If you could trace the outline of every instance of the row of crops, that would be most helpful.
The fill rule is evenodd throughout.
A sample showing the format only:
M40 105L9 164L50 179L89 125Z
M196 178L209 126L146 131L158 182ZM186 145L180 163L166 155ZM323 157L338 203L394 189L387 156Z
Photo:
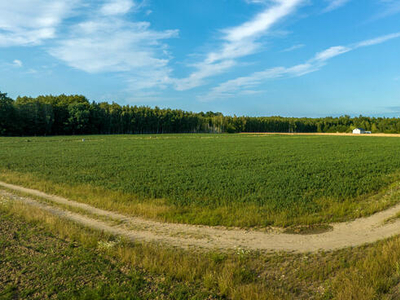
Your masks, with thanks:
M80 137L29 138L0 138L0 169L33 174L38 178L57 183L66 183L71 185L86 184L137 195L142 199L153 198L164 198L172 205L183 207L220 207L234 204L259 206L270 211L290 211L295 206L311 213L318 212L321 208L321 201L339 202L351 199L357 200L362 196L377 192L394 180L392 175L400 169L400 139L380 137L306 136L258 136L236 135L181 135L125 136L88 136L83 143Z

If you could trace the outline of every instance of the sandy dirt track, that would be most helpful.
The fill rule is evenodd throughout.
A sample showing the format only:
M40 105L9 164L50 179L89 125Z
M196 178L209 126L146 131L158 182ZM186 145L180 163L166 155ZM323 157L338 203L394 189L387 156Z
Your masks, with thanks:
M102 210L94 207L57 196L48 194L35 190L0 182L0 187L40 197L52 203L75 208L88 212L91 216L75 212L27 197L18 196L8 191L0 190L0 197L8 201L17 201L40 208L53 214L89 227L125 237L134 241L152 242L163 243L173 246L185 248L216 249L225 250L239 248L252 250L298 252L315 252L321 250L328 251L370 243L395 235L400 234L400 219L384 224L384 221L400 212L400 204L366 218L362 218L349 222L332 224L332 230L324 233L307 235L289 234L274 232L265 232L252 230L220 228L204 226L164 223L134 217L130 217L116 213ZM118 225L114 222L107 221L103 218L118 221ZM96 216L103 216L99 220Z

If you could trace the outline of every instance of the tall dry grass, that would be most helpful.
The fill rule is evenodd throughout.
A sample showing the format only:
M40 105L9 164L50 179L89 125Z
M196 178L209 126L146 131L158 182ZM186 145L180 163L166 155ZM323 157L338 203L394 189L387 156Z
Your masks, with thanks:
M100 248L108 255L131 266L194 285L203 290L212 292L222 298L235 299L390 299L399 292L397 286L400 282L400 237L396 237L370 245L356 248L324 253L295 254L279 253L271 254L256 252L249 252L239 249L225 253L216 251L204 252L193 250L183 250L155 244L133 243L122 240L102 232L94 231L52 215L39 209L19 203L5 202L0 205L0 209L17 217L26 219L34 224L42 224L48 230L64 239L76 241L87 247L89 251L98 251L100 243L111 246Z

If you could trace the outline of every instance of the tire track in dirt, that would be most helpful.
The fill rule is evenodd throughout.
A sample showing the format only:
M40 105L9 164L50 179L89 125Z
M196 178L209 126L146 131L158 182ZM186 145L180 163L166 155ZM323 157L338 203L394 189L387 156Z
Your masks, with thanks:
M51 195L35 190L0 182L0 187L40 197L56 204L80 209L97 216L119 221L120 225L113 225L106 221L89 216L46 204L28 197L18 196L0 189L0 195L12 201L17 201L37 207L60 217L73 221L91 228L122 236L134 241L152 242L163 243L176 247L227 250L239 247L245 249L267 251L305 252L327 251L350 247L359 246L366 243L372 243L385 238L400 234L400 218L384 225L384 221L400 212L400 204L371 216L348 222L331 224L332 230L324 233L303 235L240 229L166 223L149 220L137 217L132 217L96 208L86 204L76 202L59 196Z

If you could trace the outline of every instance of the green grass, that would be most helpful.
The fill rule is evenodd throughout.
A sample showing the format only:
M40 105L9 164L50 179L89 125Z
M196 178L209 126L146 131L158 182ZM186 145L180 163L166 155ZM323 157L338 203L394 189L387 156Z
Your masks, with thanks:
M96 243L92 238L92 246L82 244L78 242L62 238L45 229L41 224L29 222L21 218L16 217L0 209L0 299L132 299L204 299L213 295L202 291L198 287L185 285L171 277L152 275L138 268L132 268L125 263L121 263L102 252L102 248L107 247L113 243Z
M304 136L195 135L181 135L125 136L87 136L85 142L81 141L82 137L10 138L0 138L0 179L72 197L76 200L88 202L97 206L174 222L236 226L253 226L311 224L344 220L369 214L395 203L398 199L394 197L381 202L376 197L379 193L384 194L390 185L397 181L400 168L400 139L381 137Z
M0 293L0 299L130 299L205 299L347 299L397 299L400 295L400 238L396 237L381 241L372 245L329 252L299 254L251 252L239 249L225 253L175 249L160 245L127 242L100 232L88 229L33 207L9 201L5 198L0 200Z

